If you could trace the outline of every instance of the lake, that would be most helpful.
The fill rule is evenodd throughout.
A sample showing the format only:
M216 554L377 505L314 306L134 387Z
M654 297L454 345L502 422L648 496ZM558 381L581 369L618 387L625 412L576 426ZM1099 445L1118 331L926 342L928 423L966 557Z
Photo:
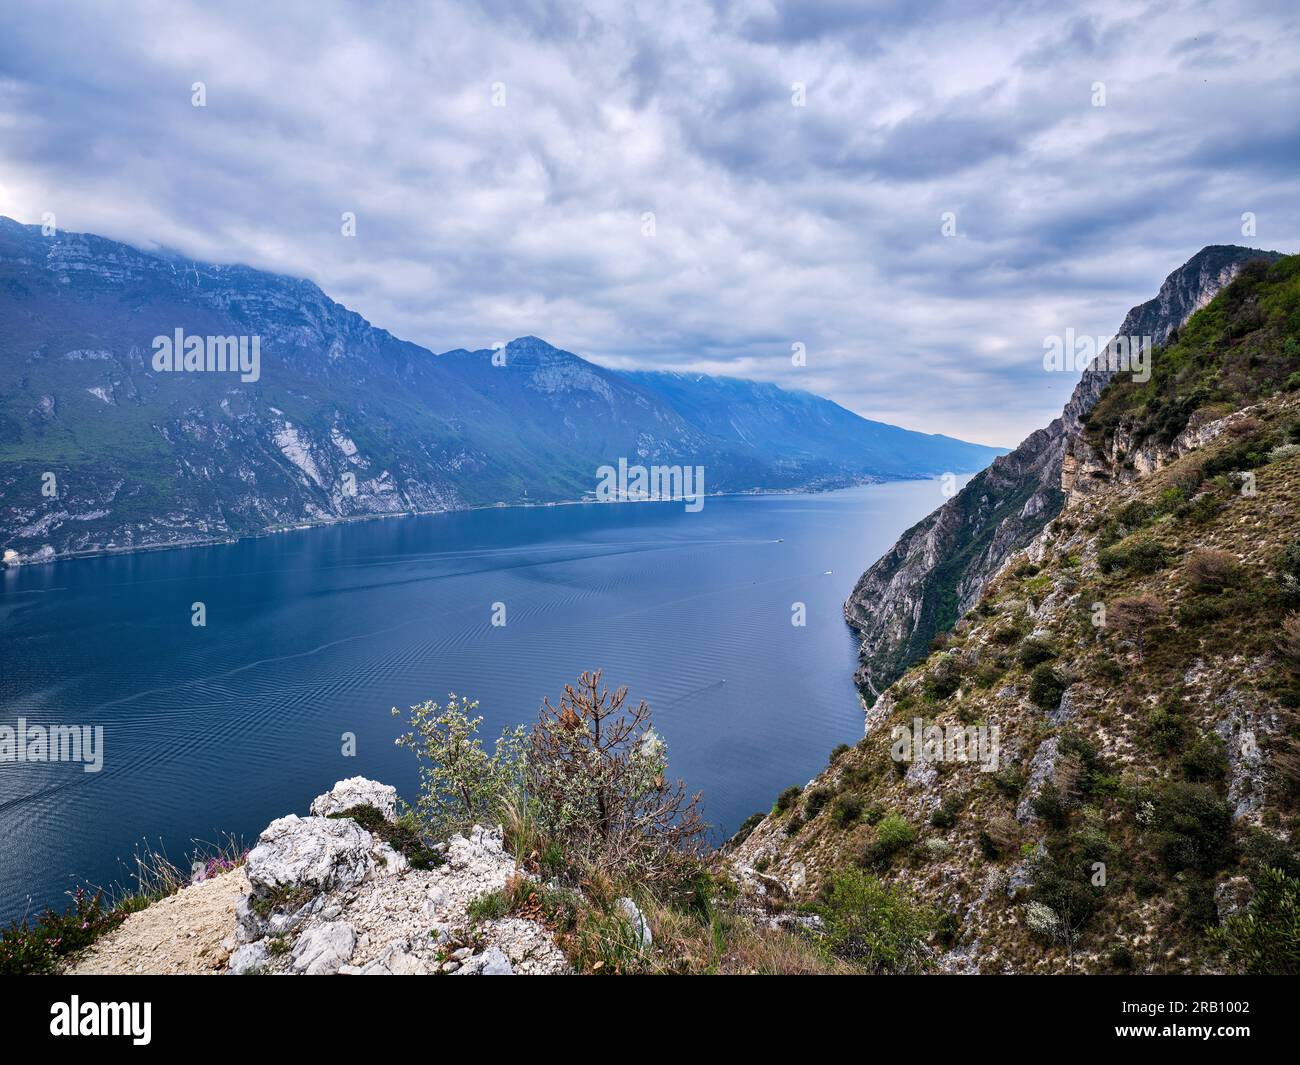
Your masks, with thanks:
M943 502L939 481L910 481L818 494L714 497L696 514L675 503L503 508L314 528L206 548L94 558L0 571L0 724L103 725L103 771L87 774L79 764L0 763L0 921L54 904L76 884L128 882L131 856L142 841L186 860L194 841L232 833L251 841L271 819L306 807L340 778L361 774L393 785L410 800L418 787L416 759L392 743L402 724L389 710L453 692L479 700L485 737L536 718L538 705L585 669L604 668L607 681L648 702L668 747L671 773L704 793L705 813L721 839L790 784L803 784L824 766L834 745L861 737L862 714L852 682L856 648L840 609L858 576L908 527ZM356 755L343 757L341 736L356 735ZM795 602L806 607L806 626L791 624ZM207 625L192 625L195 603L202 603Z

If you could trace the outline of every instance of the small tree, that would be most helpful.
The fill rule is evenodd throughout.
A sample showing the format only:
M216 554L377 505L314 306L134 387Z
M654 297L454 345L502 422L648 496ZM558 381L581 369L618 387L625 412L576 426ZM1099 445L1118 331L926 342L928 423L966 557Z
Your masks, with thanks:
M1160 600L1148 593L1136 596L1116 599L1109 607L1108 622L1115 626L1117 630L1133 639L1137 647L1139 662L1143 661L1148 634L1163 618L1166 609Z
M576 685L567 685L557 708L546 698L531 734L528 768L528 787L538 807L542 829L562 848L570 861L592 864L612 875L633 875L642 882L660 881L671 875L681 855L699 847L707 828L700 816L701 795L688 796L682 781L667 781L666 745L653 730L649 706L643 701L629 708L626 686L611 693L602 683L602 671L584 672Z
M397 745L413 751L420 760L421 792L417 807L434 835L441 839L455 832L464 832L475 824L496 824L501 817L501 800L519 790L523 782L527 736L522 727L504 731L489 756L477 734L483 717L469 717L479 704L461 699L452 693L445 708L430 700L409 707L411 730L396 739ZM393 716L400 716L400 710L393 708Z

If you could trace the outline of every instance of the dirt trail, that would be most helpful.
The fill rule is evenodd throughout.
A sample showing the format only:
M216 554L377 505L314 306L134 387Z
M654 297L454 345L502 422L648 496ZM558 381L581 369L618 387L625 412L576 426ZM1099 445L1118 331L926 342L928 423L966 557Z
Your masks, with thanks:
M241 868L193 885L128 917L125 922L74 958L64 971L71 975L145 974L150 975L190 974L216 974L224 972L229 954L222 941L233 940L235 929L235 908L241 896L249 892L249 885Z

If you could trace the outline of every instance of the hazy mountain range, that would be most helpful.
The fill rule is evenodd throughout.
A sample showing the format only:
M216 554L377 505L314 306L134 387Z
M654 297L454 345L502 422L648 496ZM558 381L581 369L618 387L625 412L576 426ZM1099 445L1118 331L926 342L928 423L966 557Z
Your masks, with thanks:
M869 481L975 471L1001 452L996 449L868 421L820 397L756 382L669 373L619 373L527 336L494 350L432 352L373 326L305 280L149 252L89 234L43 235L40 229L0 217L0 548L11 563L77 553L226 539L298 523L507 503L577 501L593 494L598 466L619 462L701 465L707 493L827 488ZM258 337L260 362L255 382L231 372L158 372L153 339L179 331L187 337Z

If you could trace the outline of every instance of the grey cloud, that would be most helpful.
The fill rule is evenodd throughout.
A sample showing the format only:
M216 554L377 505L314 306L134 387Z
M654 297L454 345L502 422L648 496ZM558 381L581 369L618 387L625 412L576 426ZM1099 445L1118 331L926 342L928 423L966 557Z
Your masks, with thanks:
M378 325L439 351L532 334L610 365L741 373L820 392L854 410L920 429L1010 445L1059 409L1074 381L1040 371L1042 335L1063 325L1103 334L1202 244L1240 242L1240 213L1257 212L1260 246L1300 249L1297 213L1299 29L1284 4L1062 4L667 2L637 9L616 2L448 4L426 9L326 1L311 6L79 4L9 12L0 45L0 212L29 222L54 209L62 226L307 277ZM190 84L207 81L209 107L190 107ZM357 238L339 236L341 211L358 213ZM808 345L808 368L790 366L791 342ZM941 213L957 212L958 238L940 235ZM1092 81L1107 82L1107 107L1090 106ZM808 107L791 106L791 82L808 84ZM491 85L504 82L508 106L492 107ZM644 211L656 214L656 237L640 235Z

